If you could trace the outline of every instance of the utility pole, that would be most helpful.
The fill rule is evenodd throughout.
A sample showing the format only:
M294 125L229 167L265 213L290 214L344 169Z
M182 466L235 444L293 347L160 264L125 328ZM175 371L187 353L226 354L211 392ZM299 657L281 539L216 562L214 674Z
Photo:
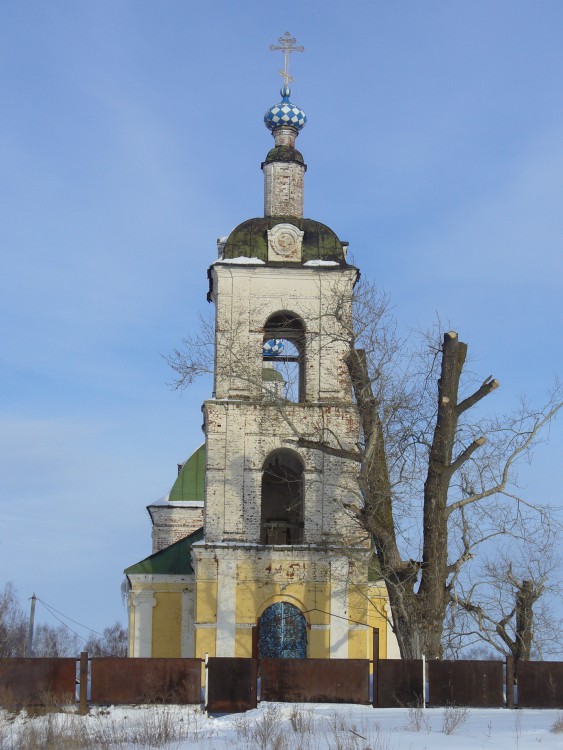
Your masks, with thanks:
M35 611L36 597L34 593L31 598L31 607L30 614L27 637L25 653L25 657L29 658L33 656L33 641L34 623Z

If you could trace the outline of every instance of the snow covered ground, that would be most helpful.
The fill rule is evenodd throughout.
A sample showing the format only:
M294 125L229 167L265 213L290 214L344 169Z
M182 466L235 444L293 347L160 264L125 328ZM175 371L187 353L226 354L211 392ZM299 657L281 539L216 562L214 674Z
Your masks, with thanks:
M60 750L84 748L88 750L133 750L159 748L171 750L302 750L470 750L485 748L489 750L563 748L563 732L552 731L558 721L563 731L563 713L552 710L463 709L458 707L443 709L376 709L354 705L337 705L262 703L258 708L243 714L209 716L191 707L166 706L93 708L88 716L80 717L72 711L29 717L23 712L18 714L0 713L0 750Z

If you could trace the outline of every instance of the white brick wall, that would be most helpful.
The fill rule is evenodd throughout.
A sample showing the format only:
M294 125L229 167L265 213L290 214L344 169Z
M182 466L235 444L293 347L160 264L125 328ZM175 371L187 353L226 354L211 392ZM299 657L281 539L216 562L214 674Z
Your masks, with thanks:
M336 303L349 305L356 271L352 269L284 268L218 265L213 268L213 290L217 311L215 398L204 403L207 446L205 531L207 542L236 541L258 543L260 539L262 468L267 457L275 448L290 447L300 455L305 466L304 477L305 543L326 544L336 538L350 540L357 530L343 506L357 498L357 464L325 455L317 451L298 449L290 442L297 437L290 424L300 433L312 437L319 436L321 427L336 436L341 444L354 447L359 435L358 415L352 400L349 378L343 359L347 349L345 333L333 314ZM262 397L262 353L263 327L269 316L282 311L289 311L300 317L305 324L305 401L299 404L274 402Z
M284 216L303 217L304 183L305 166L294 162L274 162L263 165L264 179L264 216Z
M264 325L269 317L277 312L288 311L300 317L305 323L306 354L305 358L306 384L305 400L311 402L336 399L351 403L351 387L343 359L347 349L344 331L334 317L335 306L342 300L350 303L353 284L357 274L354 269L321 270L316 267L287 268L255 267L219 264L212 267L213 297L216 304L216 348L215 397L220 398L246 398L259 396L261 391L261 348Z
M193 502L185 507L171 506L149 506L149 511L153 525L152 530L152 552L154 553L187 536L203 526L203 502L198 503Z

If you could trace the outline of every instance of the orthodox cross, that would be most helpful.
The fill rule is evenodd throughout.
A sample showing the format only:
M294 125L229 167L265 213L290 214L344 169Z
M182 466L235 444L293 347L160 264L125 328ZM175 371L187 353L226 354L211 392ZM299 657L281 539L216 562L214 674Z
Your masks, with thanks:
M304 46L291 46L295 45L296 39L291 37L290 32L286 32L283 36L278 39L280 45L278 46L272 44L269 49L272 51L282 51L284 56L284 71L280 70L279 73L284 79L284 84L286 87L289 83L294 81L293 77L289 74L289 57L292 52L304 52Z

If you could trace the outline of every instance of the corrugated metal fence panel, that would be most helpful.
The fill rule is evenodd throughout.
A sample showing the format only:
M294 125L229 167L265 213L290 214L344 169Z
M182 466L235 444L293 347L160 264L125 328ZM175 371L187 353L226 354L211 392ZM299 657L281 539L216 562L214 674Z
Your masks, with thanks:
M379 659L375 666L376 673L374 678L377 682L377 690L373 693L378 696L378 707L390 707L417 706L422 705L423 690L422 667L422 660L392 659Z
M213 657L208 659L207 686L207 711L214 713L230 713L248 710L257 707L257 660L246 658Z
M427 663L430 696L428 704L435 706L458 705L476 707L502 707L504 703L503 687L504 683L504 666L503 662L466 660L452 661L444 661L432 660Z
M521 708L563 708L563 662L532 662L520 661L517 665L517 682L518 686L517 705Z
M369 660L351 659L260 659L261 701L349 703L369 704L369 672L370 664Z
M91 702L95 704L143 704L150 703L197 704L201 703L201 659L165 658L101 658L92 658L91 665Z
M51 702L62 703L73 703L75 699L76 675L76 658L8 658L0 660L0 705L45 705Z

